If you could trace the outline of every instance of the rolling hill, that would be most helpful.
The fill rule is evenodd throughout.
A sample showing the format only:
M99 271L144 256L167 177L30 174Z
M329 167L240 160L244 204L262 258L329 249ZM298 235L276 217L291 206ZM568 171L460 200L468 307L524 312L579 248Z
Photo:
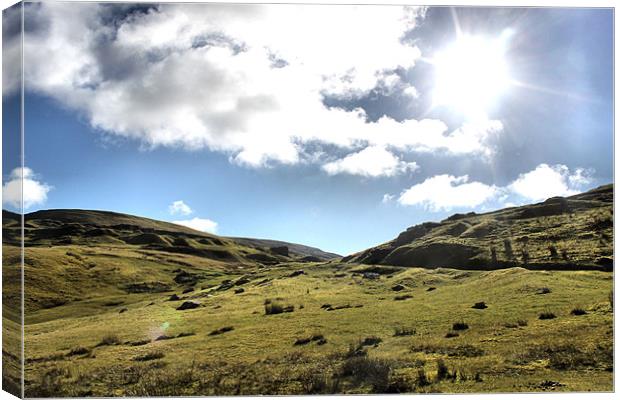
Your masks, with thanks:
M609 184L571 197L553 197L541 203L509 208L482 214L471 213L454 215L440 222L429 222L411 227L389 242L343 258L344 262L403 266L436 267L446 267L464 269L482 269L486 270L519 266L530 269L595 270L611 270L613 266L613 185Z

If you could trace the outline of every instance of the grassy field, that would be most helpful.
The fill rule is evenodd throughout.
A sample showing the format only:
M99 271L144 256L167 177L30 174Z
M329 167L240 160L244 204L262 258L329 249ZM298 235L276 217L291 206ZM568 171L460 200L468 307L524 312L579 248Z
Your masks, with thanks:
M569 200L569 210L559 200L482 215L458 215L443 222L413 227L393 241L350 257L315 261L326 252L292 244L290 252L279 242L245 240L241 242L142 218L105 212L74 210L50 210L25 216L25 393L27 397L365 393L432 393L578 391L613 391L613 216L609 186ZM3 213L3 388L19 392L20 225L18 215ZM487 249L508 235L515 244L515 254L528 248L532 262L498 255L496 261L470 269L457 263L462 247ZM435 263L439 255L445 268L388 265L389 259ZM473 252L465 261L483 262L489 255ZM566 258L560 250L572 249ZM557 246L556 257L548 247Z
M369 266L338 263L307 263L258 268L250 267L224 273L220 266L202 269L212 274L190 293L182 294L182 286L160 293L95 293L56 307L33 310L27 314L26 337L26 394L30 396L91 396L424 392L612 391L612 308L608 297L612 288L612 274L604 272L530 271L520 268L484 272L447 269L372 268L382 274L379 279L365 279L362 274ZM99 265L109 260L86 251L59 247L40 251L60 253L73 252ZM180 310L176 309L190 299L200 304L196 309ZM266 310L278 310L292 305L293 311L267 315ZM133 264L128 256L116 265ZM484 302L487 308L471 308L477 302ZM159 265L162 275L173 266ZM553 319L539 319L544 313L555 315ZM169 301L171 294L178 294L179 300ZM304 274L290 276L300 269Z

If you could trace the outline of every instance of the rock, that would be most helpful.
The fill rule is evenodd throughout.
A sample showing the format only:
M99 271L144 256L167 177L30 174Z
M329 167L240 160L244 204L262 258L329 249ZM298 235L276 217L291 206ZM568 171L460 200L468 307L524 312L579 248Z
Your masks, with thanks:
M246 284L250 282L250 280L249 278L244 276L240 278L234 282L234 285L238 286Z
M182 294L190 293L190 292L194 291L194 288L190 287L185 289L182 292Z
M366 272L363 274L363 278L367 279L376 280L380 278L380 276L378 273L372 272Z
M296 271L295 271L288 276L290 277L294 277L305 274L304 270L298 270Z
M174 294L169 297L168 301L176 301L180 300L179 296L176 294Z
M394 291L401 291L407 288L401 284L397 284L395 285L391 288Z
M484 303L486 302L477 302L470 308L477 309L485 309L489 307Z
M235 289L234 293L236 294L240 294L245 292L245 289L243 288L239 288Z
M200 303L199 302L190 300L191 301L186 301L182 303L178 308L177 306L177 310L183 310L194 309L200 307Z

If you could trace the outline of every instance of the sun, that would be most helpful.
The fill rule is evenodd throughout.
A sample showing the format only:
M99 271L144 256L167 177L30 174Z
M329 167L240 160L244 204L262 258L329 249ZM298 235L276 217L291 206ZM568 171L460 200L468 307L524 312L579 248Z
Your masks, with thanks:
M509 86L511 81L506 56L506 43L512 31L506 30L498 37L492 38L462 35L453 43L437 53L431 61L435 69L435 78L433 94L433 107L442 106L448 107L470 119L486 118L488 110L495 105L497 101Z

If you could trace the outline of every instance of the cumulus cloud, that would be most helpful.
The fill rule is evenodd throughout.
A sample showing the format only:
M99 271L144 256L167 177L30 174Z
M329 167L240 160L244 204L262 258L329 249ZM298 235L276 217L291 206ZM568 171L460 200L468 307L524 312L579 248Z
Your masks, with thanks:
M22 200L22 189L23 191L23 203L24 209L28 209L34 206L44 204L47 200L47 194L53 188L45 183L38 180L33 171L27 167L23 168L19 167L12 170L9 176L9 180L3 184L3 206L8 205L16 209L20 209Z
M178 200L170 204L168 208L171 215L189 215L193 213L193 210L186 204L182 200Z
M92 126L111 134L133 139L146 148L164 146L195 150L207 149L228 154L233 162L254 168L275 163L295 164L306 160L302 155L307 144L318 142L347 149L369 146L391 146L402 151L443 151L449 154L490 153L489 137L503 128L497 120L450 130L441 120L397 120L385 117L370 123L363 109L347 110L325 107L324 97L359 98L377 87L387 91L399 89L414 97L418 92L393 71L410 69L421 58L420 49L401 39L424 18L424 8L404 7L292 5L160 4L146 12L121 13L110 5L53 3L30 4L26 18L32 22L25 38L25 76L27 89L55 98L65 106L84 114Z
M341 159L324 164L322 167L329 175L343 174L358 175L366 177L378 177L385 176L389 177L404 173L408 171L414 171L419 168L415 162L405 162L391 152L380 146L370 146L356 153L350 154Z
M533 170L519 175L516 179L506 186L489 185L481 182L470 181L467 175L457 177L450 175L439 175L428 178L421 183L412 186L401 193L397 200L400 205L420 205L431 211L448 211L455 208L465 208L470 209L478 207L488 208L491 203L497 206L510 207L527 202L541 201L554 196L570 196L585 190L592 181L593 170L577 168L572 172L567 166L560 164L552 166L542 163ZM389 202L394 196L386 193L383 198L383 203Z
M209 219L195 217L191 219L185 220L172 221L172 223L185 226L199 231L216 234L218 225L216 222Z
M498 191L497 187L479 182L470 182L467 175L457 177L450 175L438 175L426 179L424 182L413 186L401 193L397 201L403 205L420 205L431 211L448 211L454 208L459 208L463 207L472 208L479 206L497 195Z
M513 182L507 187L510 191L530 201L535 201L544 200L550 197L557 196L570 196L579 193L583 187L591 182L591 172L582 168L577 168L572 174L568 167L560 164L551 166L543 163L538 166L532 171L522 174Z

